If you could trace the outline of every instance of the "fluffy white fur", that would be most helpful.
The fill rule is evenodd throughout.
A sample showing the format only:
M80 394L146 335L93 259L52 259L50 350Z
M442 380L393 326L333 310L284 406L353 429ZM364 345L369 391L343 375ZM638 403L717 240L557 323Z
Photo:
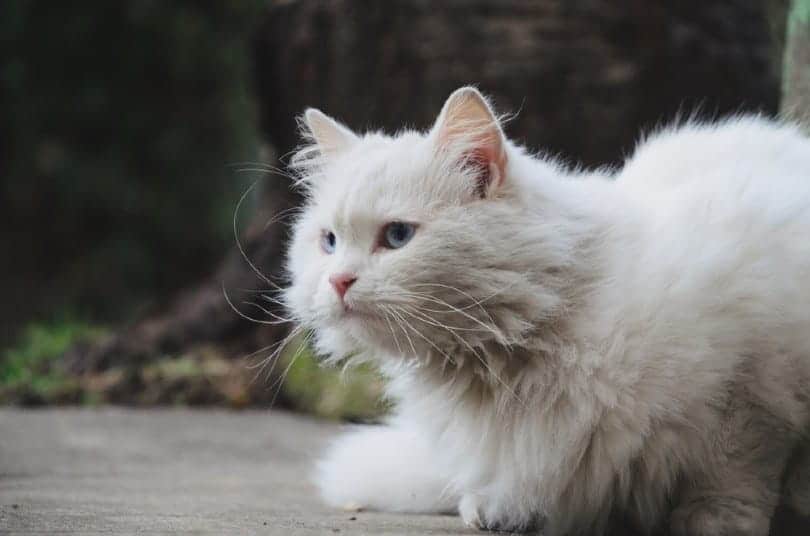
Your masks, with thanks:
M758 117L739 117L712 124L687 123L649 136L619 172L571 172L508 142L483 96L465 87L452 95L431 131L357 135L315 110L306 113L305 132L313 142L295 158L308 201L295 226L287 263L292 282L284 297L296 320L313 331L316 348L331 359L370 359L378 363L389 380L388 393L398 407L386 426L357 429L338 439L319 466L318 483L328 504L418 513L457 510L467 524L483 528L517 530L541 529L544 534L600 533L613 515L621 514L649 533L668 523L675 535L767 534L772 512L781 498L808 512L810 471L798 456L810 419L810 143L796 128ZM379 229L392 220L419 224L413 239L401 249L379 249ZM351 272L358 276L342 302L327 281L330 273ZM326 255L318 245L325 229L337 235L335 253Z

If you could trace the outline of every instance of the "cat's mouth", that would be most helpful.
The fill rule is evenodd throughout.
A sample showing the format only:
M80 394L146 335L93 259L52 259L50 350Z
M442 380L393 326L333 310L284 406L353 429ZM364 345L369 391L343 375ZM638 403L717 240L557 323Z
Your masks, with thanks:
M365 319L373 317L370 313L348 305L344 305L342 309L341 317L346 318L356 318Z
M351 303L344 303L340 309L339 316L341 320L348 319L367 320L365 321L377 319L377 315L370 311Z

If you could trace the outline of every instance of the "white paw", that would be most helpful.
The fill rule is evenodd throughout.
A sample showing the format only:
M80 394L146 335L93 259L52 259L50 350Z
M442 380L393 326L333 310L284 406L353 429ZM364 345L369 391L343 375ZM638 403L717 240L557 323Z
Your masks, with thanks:
M515 508L511 509L506 505L480 495L470 493L462 496L458 506L459 515L467 526L481 530L504 532L515 532L542 531L544 516L528 512L523 512Z
M350 501L340 506L340 510L341 509L348 512L359 512L363 510L364 506L358 502Z
M364 509L402 512L431 513L452 511L457 501L457 496L448 495L443 492L447 485L447 480L441 477L440 470L432 463L434 458L428 446L423 444L418 433L382 426L357 428L337 439L318 465L315 481L325 502L333 507L348 510Z
M484 527L481 520L478 501L478 497L472 494L467 494L462 497L458 507L459 514L464 524L472 528L483 529Z

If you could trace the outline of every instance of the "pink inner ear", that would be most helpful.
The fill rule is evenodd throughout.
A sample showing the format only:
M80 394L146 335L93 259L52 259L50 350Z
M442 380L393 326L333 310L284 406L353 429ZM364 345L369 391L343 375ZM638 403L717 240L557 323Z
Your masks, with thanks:
M490 192L497 188L502 184L504 176L506 163L506 155L504 151L500 149L499 145L486 144L473 150L469 158L470 165L476 169L476 180L475 191L479 198L486 198Z
M475 149L469 159L470 167L475 168L476 174L476 178L475 191L477 196L482 199L486 198L492 186L498 186L492 184L493 179L492 166L492 156L491 152L484 149Z
M504 180L507 161L504 139L497 120L482 97L472 89L466 88L455 93L449 98L438 121L438 147L450 147L451 153L456 148L461 149L461 157L463 165L476 172L475 192L481 198L488 197Z

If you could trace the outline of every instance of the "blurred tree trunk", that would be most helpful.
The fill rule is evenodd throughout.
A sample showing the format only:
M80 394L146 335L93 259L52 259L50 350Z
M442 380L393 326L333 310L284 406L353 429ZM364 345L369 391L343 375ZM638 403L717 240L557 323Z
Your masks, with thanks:
M748 110L777 110L779 69L774 60L765 3L746 0L623 0L608 2L553 0L526 2L519 0L457 0L442 2L419 0L380 2L370 0L277 1L257 33L257 73L263 129L282 155L297 144L295 116L307 106L318 106L357 129L378 128L395 131L403 126L428 127L448 94L461 85L473 83L493 97L500 111L517 113L506 129L514 139L590 165L620 162L632 148L641 130L700 107L708 115Z
M263 133L278 155L288 154L299 143L295 118L306 106L317 106L359 130L381 127L393 132L403 126L428 127L448 94L461 85L474 83L493 97L500 111L517 113L507 126L507 133L519 142L592 165L622 162L642 130L699 107L710 115L749 110L776 111L779 89L763 3L746 0L627 0L611 2L453 0L445 2L419 0L380 2L373 0L276 0L269 3L254 40L254 69ZM213 343L235 356L273 342L287 332L283 327L270 327L249 322L232 311L223 294L223 286L238 305L252 293L241 290L267 287L235 249L203 284L167 299L165 307L125 329L101 348L77 349L67 361L73 371L99 370L116 365L135 367L166 354L187 353L200 343ZM265 225L269 217L297 202L284 178L270 176L264 184L263 206L250 225L243 242L247 256L262 273L279 276L285 232L283 225ZM262 382L256 382L256 400L262 400Z
M792 0L786 21L786 33L784 50L781 112L784 117L800 122L806 130L810 129L810 0Z

